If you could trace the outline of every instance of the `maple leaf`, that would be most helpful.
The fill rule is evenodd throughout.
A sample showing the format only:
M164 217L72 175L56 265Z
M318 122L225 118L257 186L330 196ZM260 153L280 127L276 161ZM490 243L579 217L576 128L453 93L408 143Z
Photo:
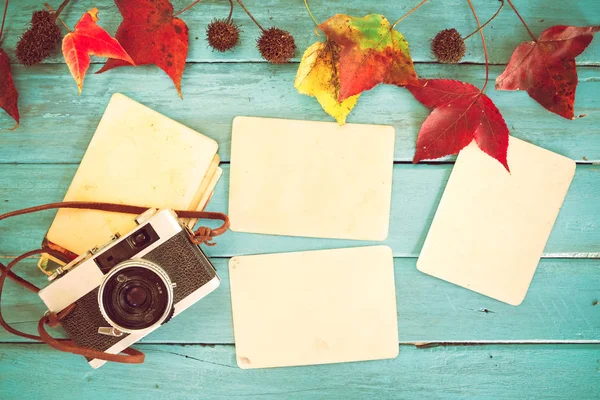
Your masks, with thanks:
M326 42L317 42L307 48L300 62L294 84L299 93L316 97L323 108L328 114L335 118L340 125L344 124L347 116L351 111L355 105L360 94L352 96L342 101L338 101L339 91L339 53L340 49L338 45L328 39Z
M0 82L3 82L0 85L0 107L6 111L16 122L18 127L20 119L18 107L18 93L13 82L9 58L2 48L0 48Z
M544 107L550 111L568 119L574 119L574 107L575 93L578 81L576 66L574 58L583 52L592 40L595 33L600 30L600 26L590 27L554 26L543 31L536 41L532 41L521 43L514 52L505 70L496 80L496 89L503 90L526 90L529 95Z
M393 29L386 18L378 14L371 14L361 18L352 17L347 15L337 14L321 24L319 28L333 41L341 48L339 55L340 71L340 85L338 101L342 101L363 91L371 89L380 83L394 84L401 86L415 82L417 78L406 40L401 33Z
M428 159L434 159L457 153L474 140L483 151L497 160L508 170L507 153L509 131L503 118L499 111L492 101L476 87L470 84L456 80L438 79L420 79L418 85L410 85L406 87L420 103L433 110L422 125L418 135L413 163Z
M133 61L116 39L112 37L102 28L97 25L98 17L98 11L96 7L84 13L76 25L74 31L69 33L63 38L62 49L65 61L68 66L70 71L78 86L79 94L81 94L85 76L90 64L90 55L117 58L133 65Z
M120 25L115 36L131 56L137 65L154 64L161 68L173 81L180 97L182 97L181 88L181 78L183 74L188 50L188 27L181 19L173 17L173 7L170 1L166 0L114 0L123 17L123 21ZM128 65L121 60L109 59L103 67L96 73L101 73L116 67Z

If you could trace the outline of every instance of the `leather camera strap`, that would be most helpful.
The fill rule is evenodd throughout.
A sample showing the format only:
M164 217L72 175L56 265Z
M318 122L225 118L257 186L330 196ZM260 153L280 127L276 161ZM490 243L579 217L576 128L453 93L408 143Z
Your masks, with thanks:
M1 301L4 284L7 276L21 286L35 293L39 292L39 288L11 271L14 266L24 259L37 254L46 253L61 258L55 250L48 248L42 248L29 251L14 259L6 266L0 262L0 325L9 332L18 336L46 343L57 350L82 355L89 359L98 359L115 362L126 363L142 363L145 357L143 353L131 348L124 349L122 354L113 354L75 345L71 340L54 338L45 330L45 325L55 326L76 307L75 303L58 313L47 312L38 322L38 336L20 331L9 325L2 316L1 307ZM52 209L66 208L75 209L87 209L130 214L140 214L146 211L149 207L144 207L109 203L91 202L57 202L14 211L0 215L0 220L16 216ZM192 233L192 240L196 245L204 244L213 246L212 239L226 232L229 226L229 220L226 214L213 212L181 210L175 212L179 218L187 218L215 220L223 221L222 225L215 229L201 227Z

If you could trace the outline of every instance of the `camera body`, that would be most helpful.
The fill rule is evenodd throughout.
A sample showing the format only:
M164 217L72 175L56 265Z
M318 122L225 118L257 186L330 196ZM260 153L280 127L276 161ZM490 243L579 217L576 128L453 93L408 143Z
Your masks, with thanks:
M130 346L217 288L221 282L215 269L200 248L191 241L192 234L186 226L181 224L173 211L150 209L136 218L137 227L123 236L115 236L112 241L99 248L93 248L56 272L51 284L39 291L39 295L51 312L58 312L75 302L77 306L60 322L69 336L77 345L115 354ZM88 360L93 369L103 365L105 361L94 359Z

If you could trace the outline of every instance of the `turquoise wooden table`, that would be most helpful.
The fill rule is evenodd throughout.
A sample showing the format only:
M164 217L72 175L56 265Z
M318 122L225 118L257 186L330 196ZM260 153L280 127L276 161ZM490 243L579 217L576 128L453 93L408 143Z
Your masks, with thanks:
M568 121L546 111L524 92L498 92L489 86L487 93L501 110L513 135L577 160L577 172L524 303L515 308L418 272L414 265L452 167L453 157L426 164L411 164L417 130L429 112L406 91L382 85L364 94L347 122L389 124L397 129L390 236L385 243L394 249L400 352L395 360L261 370L240 370L235 361L227 265L229 257L246 254L356 246L357 242L252 235L230 232L218 240L220 245L206 249L222 279L222 287L182 315L150 335L136 346L147 354L146 362L138 366L110 364L93 371L82 358L0 332L0 399L100 398L251 399L543 398L600 399L600 164L600 41L598 37L577 60L579 77L575 109L586 117ZM298 94L292 85L301 52L317 39L301 0L267 0L246 2L259 21L289 30L295 36L299 51L291 64L277 66L264 63L254 45L258 30L237 7L233 17L243 25L242 44L234 53L211 53L204 38L204 28L216 16L227 16L227 1L206 0L181 16L190 28L190 51L182 83L184 99L180 100L169 78L156 67L121 68L87 77L81 97L60 53L33 68L12 64L22 119L17 131L0 131L0 212L61 200L111 95L119 91L219 141L224 173L208 209L227 212L231 122L235 115L246 115L330 121L315 99ZM397 27L406 37L420 77L452 77L481 86L485 75L479 39L470 39L463 65L441 65L433 62L428 42L441 29L455 27L463 34L477 28L465 0L431 0ZM596 0L543 1L516 1L535 35L551 25L600 25L600 3ZM38 246L54 215L49 212L0 223L0 258L7 259ZM528 39L527 33L507 6L486 30L493 80L502 71L517 44ZM417 1L312 1L313 14L321 21L338 12L357 16L379 12L393 21L412 8ZM5 316L15 327L32 332L44 308L39 298L9 282L2 300ZM3 46L14 61L14 44L34 10L41 8L41 0L11 1ZM121 18L111 0L82 0L73 2L62 15L72 27L85 10L98 6L101 25L114 35ZM45 281L31 259L16 271L43 285ZM499 2L473 0L483 21L494 13ZM0 112L0 128L10 128L13 120ZM189 1L174 0L175 10L183 8ZM92 71L99 69L103 60L93 59Z

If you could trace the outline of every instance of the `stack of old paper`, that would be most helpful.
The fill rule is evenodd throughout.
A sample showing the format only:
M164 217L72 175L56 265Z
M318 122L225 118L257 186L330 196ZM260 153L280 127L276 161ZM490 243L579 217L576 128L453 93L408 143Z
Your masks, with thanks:
M163 208L201 210L205 207L223 171L219 167L218 145L215 141L132 100L121 94L114 94L99 124L63 201L87 201L106 202ZM135 216L101 211L60 209L57 214L44 240L46 245L59 250L68 258L81 254L95 246L105 244L114 234L127 232L135 226ZM47 261L46 257L39 262L43 270ZM191 228L197 221L188 219L187 223Z

